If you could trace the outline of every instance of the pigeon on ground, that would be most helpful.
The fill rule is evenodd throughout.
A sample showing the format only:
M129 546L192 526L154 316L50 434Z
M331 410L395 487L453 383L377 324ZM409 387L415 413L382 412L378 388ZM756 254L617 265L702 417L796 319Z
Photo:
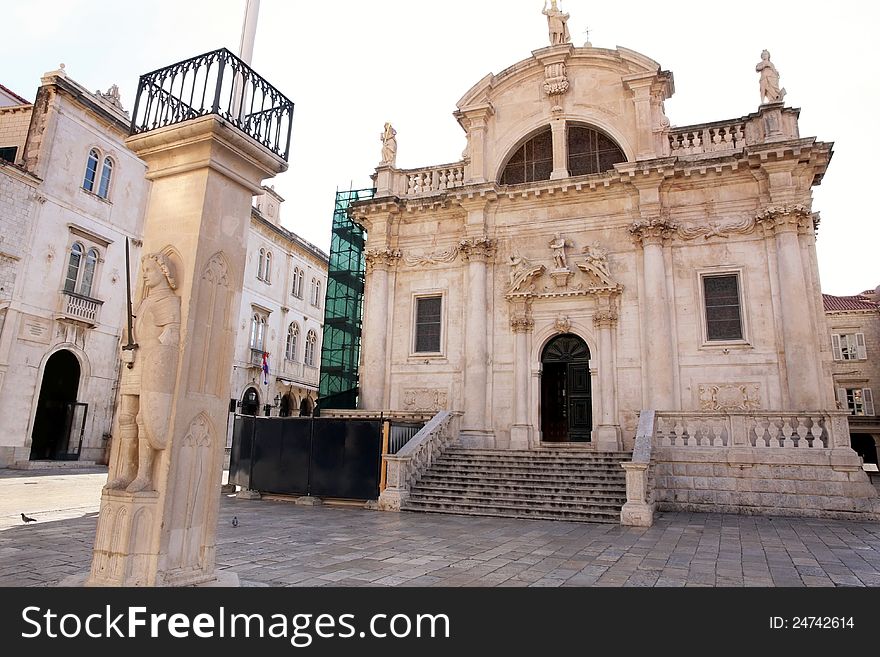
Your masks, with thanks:
M239 524L239 520L238 522L237 516L233 516L231 523L233 527L237 527Z
M36 522L36 519L30 517L25 515L24 513L21 513L21 517L22 519L26 524L32 522Z

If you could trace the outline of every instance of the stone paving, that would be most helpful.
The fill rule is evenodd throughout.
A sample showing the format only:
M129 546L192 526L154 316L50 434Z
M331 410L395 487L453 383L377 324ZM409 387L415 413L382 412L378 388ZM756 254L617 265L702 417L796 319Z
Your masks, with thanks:
M626 528L614 525L405 513L384 513L351 506L299 506L287 501L249 501L223 495L218 533L218 567L235 570L246 585L291 586L509 586L518 587L596 586L653 587L708 586L880 586L880 523L686 513L659 513L653 528ZM0 586L47 586L88 570L105 470L72 473L0 471ZM18 514L23 510L39 521L25 526ZM238 517L238 527L232 527L232 516Z

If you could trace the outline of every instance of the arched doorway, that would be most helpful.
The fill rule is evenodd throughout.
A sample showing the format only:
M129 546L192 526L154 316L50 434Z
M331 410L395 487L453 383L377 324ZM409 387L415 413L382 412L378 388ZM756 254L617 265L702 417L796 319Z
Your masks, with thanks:
M290 417L293 405L293 401L289 393L287 393L281 397L279 412L279 417Z
M256 416L259 412L259 393L254 387L248 387L243 394L241 402L241 414L246 415L251 415Z
M873 436L869 434L864 434L856 433L851 435L851 448L855 451L862 457L864 463L869 463L878 464L878 449Z
M312 404L308 397L304 397L300 405L300 416L303 417L312 416Z
M51 460L67 458L68 453L79 452L79 443L72 446L68 444L73 434L70 427L71 415L75 407L81 372L79 361L73 353L67 350L61 350L51 355L45 365L32 433L31 460Z
M591 440L592 420L591 381L589 369L590 350L584 340L574 334L562 334L549 341L542 352L541 399L541 429L543 442L585 442Z

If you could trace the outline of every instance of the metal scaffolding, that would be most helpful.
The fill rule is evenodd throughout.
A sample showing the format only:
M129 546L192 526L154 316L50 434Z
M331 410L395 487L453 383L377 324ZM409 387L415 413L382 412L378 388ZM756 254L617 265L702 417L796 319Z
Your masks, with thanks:
M359 362L365 273L364 248L366 235L364 229L349 218L347 211L352 202L374 198L375 189L337 191L336 196L329 261L322 348L318 407L325 409L353 409L357 407Z

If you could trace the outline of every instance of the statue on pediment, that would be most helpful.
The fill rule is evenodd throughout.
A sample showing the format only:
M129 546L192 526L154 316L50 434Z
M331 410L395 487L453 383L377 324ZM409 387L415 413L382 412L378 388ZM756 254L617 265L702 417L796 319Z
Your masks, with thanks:
M558 7L557 0L550 0L550 5L549 10L547 0L545 0L544 8L542 13L547 16L549 35L551 46L561 45L566 43L570 43L570 36L567 24L569 14L561 11Z
M762 51L761 60L756 67L756 72L760 73L759 89L760 88L761 103L766 103L781 102L786 94L786 90L779 87L779 74L774 64L770 63L770 53L766 49Z

